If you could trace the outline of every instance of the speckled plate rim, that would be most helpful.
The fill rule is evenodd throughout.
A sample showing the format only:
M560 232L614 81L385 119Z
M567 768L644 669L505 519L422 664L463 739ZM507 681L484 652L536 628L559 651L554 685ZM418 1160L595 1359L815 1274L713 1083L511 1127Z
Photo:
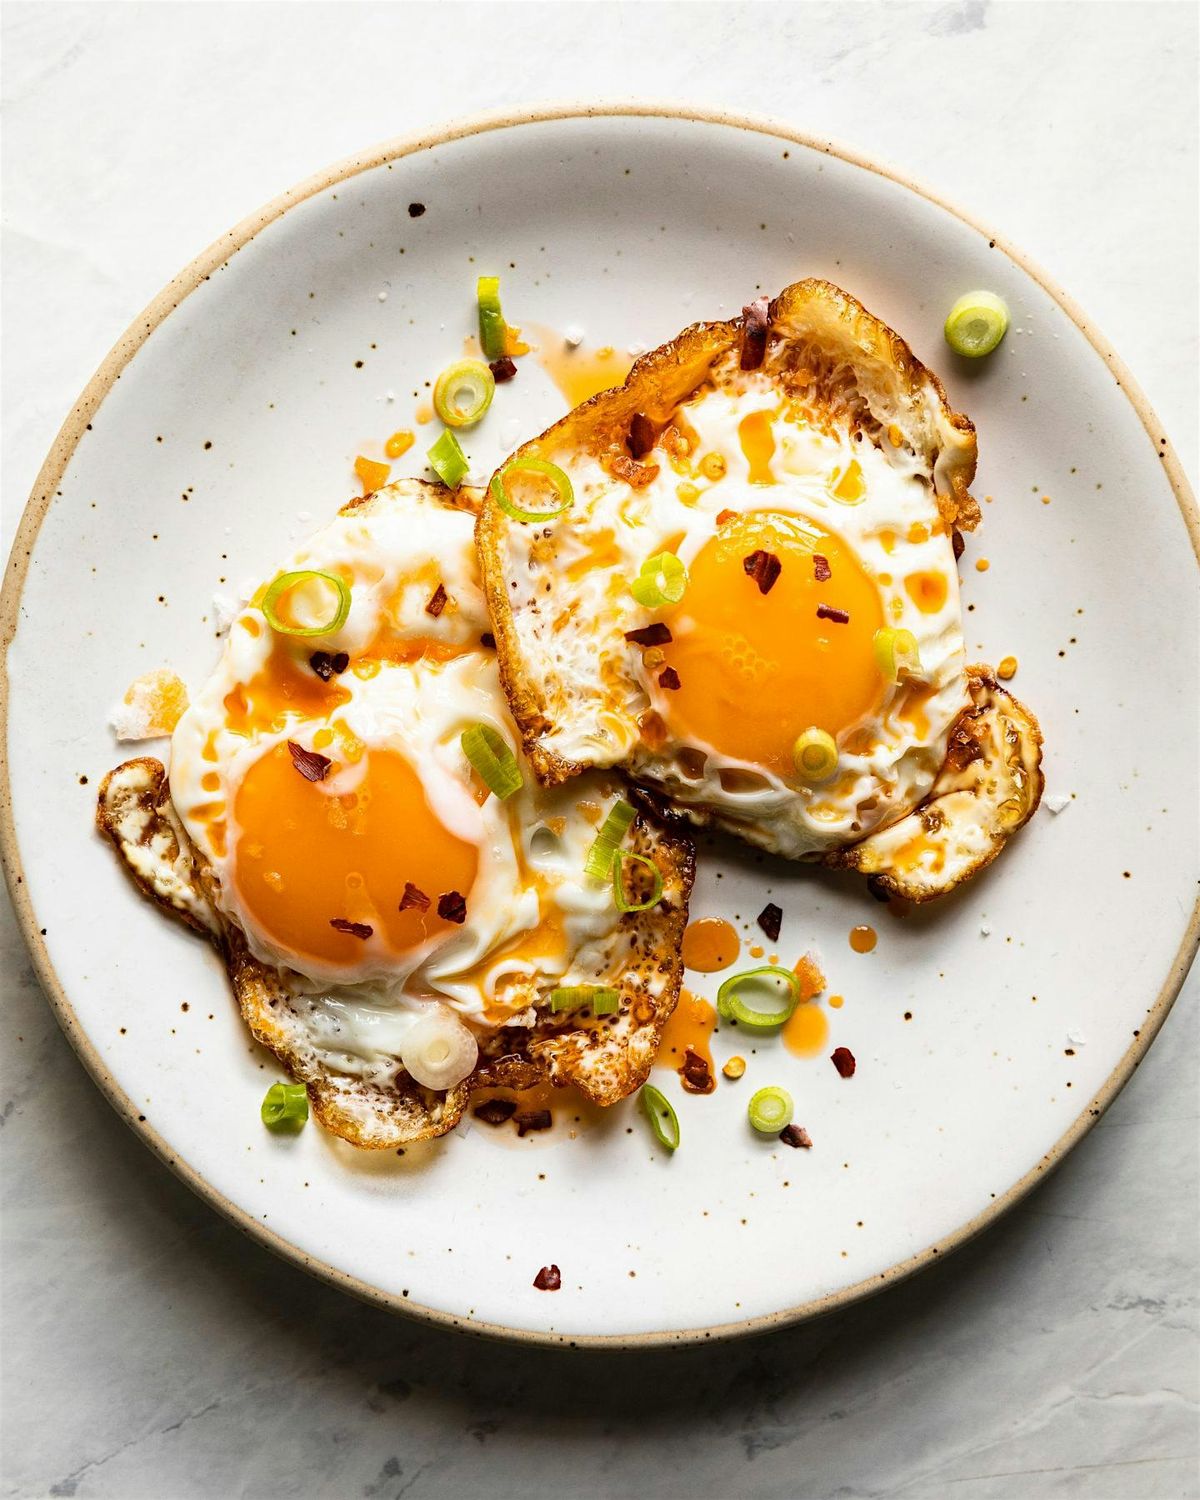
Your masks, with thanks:
M714 125L771 136L839 159L899 184L959 219L1036 281L1062 308L1101 357L1138 416L1166 472L1200 564L1200 516L1190 486L1156 416L1120 358L1077 305L1019 250L960 208L905 173L824 138L800 132L777 120L668 102L616 101L554 104L472 116L430 132L393 139L327 167L271 200L214 242L168 283L128 328L97 369L67 417L39 473L14 538L0 600L0 856L13 906L37 975L59 1023L88 1072L120 1116L179 1178L251 1238L330 1284L377 1305L440 1326L526 1344L617 1349L678 1345L756 1334L829 1313L897 1283L966 1244L1021 1201L1091 1129L1135 1071L1166 1018L1200 944L1200 897L1193 908L1174 959L1134 1040L1096 1094L1042 1159L988 1207L948 1236L878 1274L836 1292L757 1318L690 1330L572 1337L459 1318L384 1292L304 1252L221 1194L144 1120L110 1072L80 1024L43 941L23 877L12 807L8 750L8 650L16 632L25 578L40 526L83 432L120 374L145 341L191 292L262 230L293 207L328 188L382 164L469 137L525 125L589 118L656 117Z

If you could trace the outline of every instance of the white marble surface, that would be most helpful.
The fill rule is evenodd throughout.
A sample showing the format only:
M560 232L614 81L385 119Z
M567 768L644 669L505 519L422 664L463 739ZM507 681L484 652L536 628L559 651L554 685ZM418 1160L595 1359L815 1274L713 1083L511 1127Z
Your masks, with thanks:
M590 1357L504 1348L422 1329L345 1299L248 1243L170 1176L123 1128L85 1076L44 1005L7 907L0 915L3 1343L0 1475L6 1496L170 1497L559 1495L744 1497L1170 1497L1200 1496L1197 1450L1197 976L1193 976L1142 1068L1105 1119L1055 1176L988 1236L903 1288L817 1325L722 1349ZM7 5L4 12L4 545L40 461L76 393L128 320L198 249L282 186L365 143L478 108L573 95L671 97L774 114L896 162L1006 231L1077 297L1134 369L1193 476L1196 472L1196 9L1185 5L968 4L956 5Z

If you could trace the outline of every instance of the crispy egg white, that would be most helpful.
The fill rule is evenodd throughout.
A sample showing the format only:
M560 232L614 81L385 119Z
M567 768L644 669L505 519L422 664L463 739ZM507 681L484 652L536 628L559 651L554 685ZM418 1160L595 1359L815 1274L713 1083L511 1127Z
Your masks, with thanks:
M391 487L404 502L347 510L305 544L280 572L313 570L340 576L351 590L350 615L333 637L299 637L273 632L262 611L262 590L233 622L221 661L176 728L169 767L172 799L188 837L212 873L208 887L224 921L239 928L254 959L278 972L323 1066L381 1084L395 1078L405 1039L434 1003L449 1008L480 1038L507 1024L532 1024L529 986L575 982L572 970L612 933L619 919L610 890L583 875L584 858L617 787L611 777L546 792L526 770L525 787L503 803L479 783L459 743L464 729L483 723L517 744L500 686L472 545L473 517L414 484ZM299 770L290 745L330 761L322 780L311 780ZM310 663L315 651L348 656L346 669L323 680ZM409 885L429 904L404 904Z

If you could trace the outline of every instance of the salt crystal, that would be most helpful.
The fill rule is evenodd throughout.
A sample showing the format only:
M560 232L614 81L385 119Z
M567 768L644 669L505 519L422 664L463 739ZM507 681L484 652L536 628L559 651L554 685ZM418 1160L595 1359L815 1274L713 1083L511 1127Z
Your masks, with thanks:
M579 324L571 324L564 330L564 340L568 347L576 348L584 341L585 331Z
M1043 803L1051 813L1057 815L1067 807L1072 799L1068 793L1043 796Z

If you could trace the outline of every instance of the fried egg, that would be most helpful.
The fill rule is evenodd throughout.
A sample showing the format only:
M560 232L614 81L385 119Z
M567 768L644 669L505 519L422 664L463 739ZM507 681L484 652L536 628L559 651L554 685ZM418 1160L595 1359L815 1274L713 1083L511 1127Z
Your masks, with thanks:
M391 1144L396 1132L376 1129L362 1098L412 1087L451 1092L500 1054L530 1058L542 1045L540 1076L575 1077L606 1103L639 1084L679 988L676 925L684 922L691 865L686 842L643 826L635 830L634 847L657 862L664 881L662 902L649 912L621 915L611 885L585 875L586 856L621 787L611 775L547 791L525 770L522 787L504 801L491 793L463 750L463 732L482 725L511 745L518 743L500 686L475 559L472 512L448 504L441 489L409 481L351 506L301 548L275 576L298 580L275 595L265 584L233 622L220 662L177 725L171 744L169 809L146 762L130 762L101 792L102 821L146 889L185 914L189 853L219 937L253 1026L324 1099L362 1085L355 1107L326 1113L360 1144ZM622 1011L604 1018L552 1013L546 999L554 987L607 985L621 989ZM422 1041L432 1019L455 1055L430 1068ZM452 1125L460 1112L441 1099L429 1135ZM350 598L344 621L324 632L339 594L337 581ZM282 1000L289 1018L282 1034L268 1011Z
M524 525L489 494L479 525L480 552L509 696L539 774L553 784L585 767L619 766L695 822L715 822L764 848L792 858L823 858L898 820L929 796L944 762L952 728L971 704L955 553L956 533L974 526L979 513L967 490L976 458L970 421L948 409L940 386L899 339L845 294L825 283L807 281L729 324L701 325L639 361L623 388L595 397L521 452L559 467L572 487L572 505L550 521ZM814 733L836 749L835 763L814 777L797 761L797 741ZM677 600L656 560L666 554L687 580ZM662 586L647 607L634 596L647 564Z

